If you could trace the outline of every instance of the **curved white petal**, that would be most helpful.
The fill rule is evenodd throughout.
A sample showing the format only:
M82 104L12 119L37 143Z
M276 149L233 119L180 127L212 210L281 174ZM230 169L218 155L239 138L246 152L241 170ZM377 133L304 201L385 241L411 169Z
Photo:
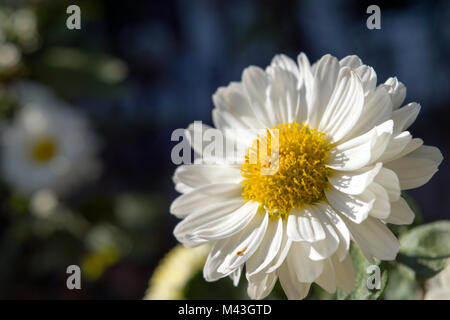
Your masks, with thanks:
M374 194L368 188L364 190L365 191L358 195L351 195L338 191L332 187L325 190L325 193L328 201L333 207L335 209L356 223L360 223L366 219L376 199Z
M251 222L241 231L230 238L226 239L227 243L224 249L228 254L218 267L218 271L222 273L227 273L245 263L254 253L258 248L265 234L269 221L269 217L267 213L263 214L256 214Z
M383 260L394 260L399 250L400 245L398 240L388 227L379 220L370 216L366 220L359 224L356 224L347 219L347 224L353 239L361 249L367 259L372 263L374 262L373 257Z
M384 187L374 181L368 188L375 196L375 201L373 204L372 208L369 213L373 217L381 219L384 219L388 217L391 209L390 204L390 200L387 192Z
M392 160L405 150L405 149L412 140L412 136L411 135L408 131L404 131L391 137L391 138L386 148L383 153L378 160L378 161L383 162L387 162Z
M270 264L267 268L266 272L270 273L271 272L276 271L282 264L285 260L290 250L291 244L292 246L292 241L287 235L287 225L286 221L283 221L283 238L277 255Z
M385 84L388 88L388 92L391 98L393 106L393 110L395 110L399 108L402 104L406 96L406 88L403 83L399 81L396 77L392 77L387 80L386 80Z
M274 116L274 121L277 123L289 123L299 118L298 113L306 113L300 110L301 106L300 101L299 92L297 88L298 84L298 80L296 76L290 72L279 68L273 68L273 75L268 88L268 93L271 111Z
M386 168L381 168L380 172L377 175L374 180L377 183L383 187L386 191L389 197L389 201L393 202L398 200L400 197L401 190L400 188L400 184L399 180L397 176L393 171Z
M299 68L300 79L299 86L304 89L305 93L305 99L308 106L312 104L314 77L311 68L310 63L307 57L304 53L300 53L298 56L297 60Z
M279 252L282 243L283 237L283 222L281 218L274 221L270 221L263 239L259 247L256 251L254 255L249 258L246 263L246 268L247 278L252 276L260 272L268 266L272 262Z
M237 198L241 198L242 188L240 184L228 183L216 183L203 186L195 189L176 198L172 203L170 207L170 212L179 218L183 218L203 207L208 206L214 202L230 200Z
M241 277L243 266L236 268L233 272L229 274L229 276L232 281L234 286L237 287L239 283Z
M260 68L255 66L250 66L243 71L242 76L242 81L244 89L248 96L250 101L250 105L254 113L259 120L268 127L270 128L274 126L274 122L271 118L271 115L268 111L266 107L266 90L269 85L269 80L268 76L266 72Z
M349 194L353 195L357 195L362 193L372 182L379 172L382 167L382 163L377 163L377 164L352 171L337 171L333 173L331 177L329 177L329 181L333 187L339 191Z
M324 204L319 204L313 208L314 212L320 219L326 233L326 237L322 240L316 242L310 243L303 243L305 247L309 248L309 258L312 260L323 260L329 257L337 251L339 244L340 238L334 227L333 221L329 219L327 212L332 210L328 205Z
M335 256L331 257L333 264L334 269L336 276L336 285L345 292L349 293L353 290L355 283L355 277L353 261L349 252L344 259L340 260Z
M393 112L391 117L394 122L394 133L398 133L407 129L412 125L416 119L420 111L421 107L418 103L410 103L405 106Z
M422 146L403 157L387 163L385 166L395 172L399 178L401 189L405 190L419 187L429 181L434 174L438 171L438 167L443 158L441 153L438 148L429 146Z
M248 285L247 292L250 298L259 300L264 298L269 295L275 285L278 278L276 272L268 273L261 272L256 275L252 277L248 278Z
M286 261L289 267L289 269L293 271L296 277L299 282L313 282L319 277L322 272L324 264L322 260L313 260L308 257L308 248L300 242L294 242L291 246L290 251L286 258Z
M348 55L340 60L339 62L341 67L348 67L352 69L356 69L362 65L362 61L361 60L358 56L354 55Z
M361 81L364 93L365 96L374 91L376 87L377 77L375 70L373 68L366 65L362 65L355 69L356 73L359 77Z
M323 211L333 226L339 238L339 244L334 255L332 256L337 256L339 261L342 261L347 255L349 251L350 243L350 233L345 223L336 211L328 204L324 203L320 203L319 206L321 206Z
M298 281L296 276L294 272L289 268L287 262L284 262L280 267L277 273L282 287L286 295L289 300L299 300L305 298L308 294L311 283L302 283Z
M228 253L224 249L227 243L227 240L222 240L214 242L207 258L205 264L203 268L203 276L206 281L211 282L227 276L236 271L234 270L228 271L228 273L223 273L218 271L219 266Z
M330 151L330 158L327 166L333 169L347 171L356 170L375 162L382 154L386 148L390 140L393 124L392 120L389 120L374 128L368 132L362 135L340 144Z
M217 89L212 98L215 106L219 109L228 112L245 126L256 129L263 129L265 126L256 116L251 107L249 99L248 99L241 83L232 82L228 87L221 87Z
M408 225L412 223L415 217L415 215L407 203L403 198L401 198L397 201L391 203L391 213L387 219L384 220L388 223L389 223L397 225Z
M376 90L369 93L365 99L363 108L360 116L357 122L354 126L346 135L343 140L347 140L356 137L365 133L370 130L375 126L379 125L383 123L391 118L392 110L392 103L390 98L385 88L379 85Z
M300 72L298 67L295 61L289 57L284 54L277 54L279 55L275 55L271 62L271 64L266 70L268 73L273 75L273 71L276 67L277 68L288 71L294 75L299 81L301 81L300 77Z
M323 262L324 265L322 274L314 281L326 291L331 294L336 292L336 276L333 263L332 262L330 257Z
M328 54L324 56L317 62L317 66L315 69L310 104L308 101L308 125L314 128L317 128L324 112L325 111L331 96L334 90L340 69L339 62L336 58Z
M242 176L240 172L241 165L213 164L194 164L190 165L182 165L177 168L174 175L174 179L192 188L196 188L219 181L223 183L233 183L238 184L242 181Z
M290 212L287 223L287 236L294 241L299 241L314 242L325 239L326 234L323 228L320 220L313 212L310 207L306 207L300 210L294 209Z
M346 67L341 69L337 80L335 88L318 126L319 131L324 132L331 138L330 142L333 143L343 138L353 127L359 119L364 103L364 95L362 86L359 78L351 69Z
M176 226L174 230L174 234L178 241L188 246L196 246L209 241L223 239L231 236L239 232L248 225L257 213L258 208L258 204L254 202L249 202L243 203L243 199L226 202L219 202L210 206L205 209L200 209L200 212L189 215Z

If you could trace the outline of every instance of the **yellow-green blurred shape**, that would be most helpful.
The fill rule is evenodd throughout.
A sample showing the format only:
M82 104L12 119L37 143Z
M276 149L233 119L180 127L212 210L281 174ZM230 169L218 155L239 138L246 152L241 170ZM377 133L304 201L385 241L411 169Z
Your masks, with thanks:
M204 245L194 248L188 248L179 244L168 253L160 262L153 274L149 282L149 287L143 300L181 300L185 298L183 294L184 288L188 282L203 266L210 249L209 245Z

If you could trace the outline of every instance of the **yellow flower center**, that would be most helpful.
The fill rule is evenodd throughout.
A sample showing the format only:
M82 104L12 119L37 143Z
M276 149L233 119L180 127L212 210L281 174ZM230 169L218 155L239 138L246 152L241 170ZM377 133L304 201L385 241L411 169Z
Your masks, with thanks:
M328 185L328 178L333 171L326 166L329 153L333 146L328 140L325 134L309 127L303 123L285 123L270 129L266 129L266 133L258 135L248 149L245 157L245 161L241 168L241 174L244 178L242 183L243 191L242 195L246 201L256 201L260 203L260 210L267 210L271 218L279 217L286 218L293 208L301 208L306 205L316 203L324 198L324 192Z
M53 140L49 138L41 138L34 142L31 147L31 157L35 162L40 163L44 163L48 162L53 158L57 151L57 146L54 140Z

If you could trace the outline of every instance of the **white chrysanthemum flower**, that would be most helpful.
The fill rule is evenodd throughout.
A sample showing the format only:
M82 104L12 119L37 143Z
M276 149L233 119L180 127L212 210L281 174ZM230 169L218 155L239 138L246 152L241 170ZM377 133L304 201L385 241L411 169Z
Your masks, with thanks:
M278 278L289 299L302 299L308 294L311 283L315 282L329 292L334 292L337 286L348 292L354 287L354 271L349 249L351 239L359 246L368 259L394 260L399 249L399 242L384 223L410 224L415 216L400 194L401 190L419 187L428 181L438 169L443 157L437 148L423 145L422 139L413 138L407 130L417 117L420 107L416 102L401 107L406 94L406 87L394 77L377 86L376 72L355 56L348 56L340 61L328 54L311 66L306 56L300 53L297 64L285 55L277 55L265 70L252 66L244 70L241 81L218 89L214 96L213 122L225 138L248 151L243 159L218 159L215 164L199 163L179 166L174 175L177 190L184 193L171 204L171 212L182 220L174 230L175 237L186 246L196 246L211 241L212 248L204 267L204 277L208 282L227 276L237 282L244 266L248 283L248 293L251 298L260 299L268 296ZM268 146L275 128L278 133L277 158L271 160L270 151L254 162L259 146ZM274 163L278 169L272 174L263 171ZM246 131L267 130L258 135L242 134ZM187 129L193 137L196 125Z
M19 102L23 106L14 119L12 124L3 130L2 137L1 169L4 180L19 192L29 194L42 189L48 189L60 194L68 191L83 181L95 177L99 170L99 164L96 157L98 142L89 127L87 119L81 114L70 108L41 86L30 83L22 83L16 86Z

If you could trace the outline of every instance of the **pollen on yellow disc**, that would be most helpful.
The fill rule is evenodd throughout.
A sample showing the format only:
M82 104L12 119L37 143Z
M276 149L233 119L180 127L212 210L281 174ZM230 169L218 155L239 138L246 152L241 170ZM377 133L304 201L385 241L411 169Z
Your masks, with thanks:
M244 178L242 183L243 191L242 195L246 201L256 201L260 203L260 209L266 209L272 218L279 217L286 218L294 207L300 209L304 206L316 203L325 197L324 192L328 185L328 178L333 171L326 166L330 150L334 147L329 143L325 134L311 128L304 124L294 123L285 123L270 129L266 129L266 134L259 134L247 151L244 162L241 168L241 174Z
M44 163L50 161L54 156L56 154L57 148L55 141L49 138L41 138L34 142L31 147L31 156L34 161L38 163Z

